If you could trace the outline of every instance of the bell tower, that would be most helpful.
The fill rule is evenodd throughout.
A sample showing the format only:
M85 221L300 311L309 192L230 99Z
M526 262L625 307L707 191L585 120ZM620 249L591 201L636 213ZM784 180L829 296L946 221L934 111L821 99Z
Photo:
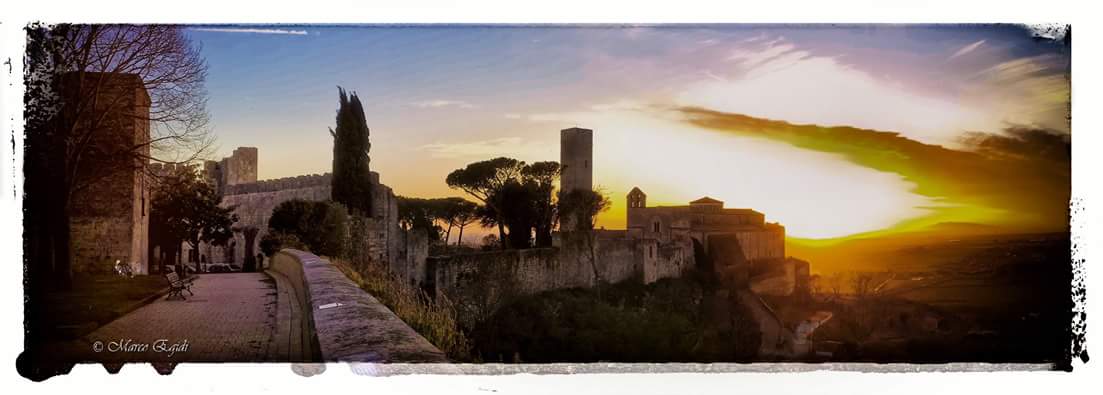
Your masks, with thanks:
M646 194L641 191L638 187L634 187L627 196L628 209L639 208L646 208Z

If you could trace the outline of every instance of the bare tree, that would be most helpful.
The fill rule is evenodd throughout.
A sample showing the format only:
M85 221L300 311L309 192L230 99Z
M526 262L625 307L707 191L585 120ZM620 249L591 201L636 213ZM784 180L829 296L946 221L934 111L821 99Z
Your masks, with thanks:
M186 163L205 155L212 146L214 136L209 132L205 89L206 67L197 46L193 45L180 26L148 25L62 25L29 27L25 82L28 88L25 98L27 123L25 206L29 223L35 220L34 229L27 229L28 259L30 264L51 274L57 284L66 289L71 281L69 226L71 203L75 194L121 172L130 171L148 172L149 162ZM116 129L127 121L149 126L149 137L119 142ZM148 94L148 102L137 102L132 95L122 94L140 89ZM134 106L148 105L148 111L133 111Z
M838 300L842 294L843 280L843 273L836 272L829 276L827 280L827 286L831 293L833 299Z
M872 295L874 290L874 278L869 273L857 273L852 277L851 281L855 299L859 300L863 300Z
M454 220L454 224L459 228L459 235L454 245L459 246L462 244L463 232L466 227L479 221L479 217L477 211L477 206L472 203L470 204L465 204L457 214Z

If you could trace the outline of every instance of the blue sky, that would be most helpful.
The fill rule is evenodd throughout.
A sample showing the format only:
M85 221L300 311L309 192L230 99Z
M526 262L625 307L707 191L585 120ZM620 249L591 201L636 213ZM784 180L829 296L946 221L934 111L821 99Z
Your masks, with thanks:
M1058 43L1032 39L1026 30L1012 26L945 25L941 26L702 25L637 27L487 26L212 26L187 29L208 62L209 109L222 156L238 146L260 147L260 177L271 178L329 171L332 148L327 128L334 126L338 84L361 95L372 134L372 166L397 193L418 196L457 195L442 183L448 171L473 161L504 155L527 160L558 160L558 129L577 125L596 129L596 182L606 187L616 203L635 184L662 201L681 202L697 193L719 195L742 206L770 206L769 197L795 192L789 183L756 182L756 191L714 188L703 182L696 189L647 178L640 174L683 174L721 158L738 157L729 167L765 162L761 152L790 159L791 166L812 166L871 186L865 193L899 194L897 207L887 207L864 227L901 220L929 202L908 195L909 185L811 153L731 139L713 143L707 132L687 129L665 110L688 105L791 122L854 126L893 131L918 141L949 146L965 131L997 131L1011 123L1040 126L1067 133L1068 48ZM669 147L701 152L667 157ZM669 161L648 160L647 155L677 160L677 167ZM786 207L770 207L784 220Z

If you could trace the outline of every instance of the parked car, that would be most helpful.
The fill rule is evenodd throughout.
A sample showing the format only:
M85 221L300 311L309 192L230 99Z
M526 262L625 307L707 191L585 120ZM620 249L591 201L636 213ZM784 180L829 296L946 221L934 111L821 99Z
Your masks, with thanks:
M214 264L207 265L207 273L228 273L234 271L230 265L219 263Z

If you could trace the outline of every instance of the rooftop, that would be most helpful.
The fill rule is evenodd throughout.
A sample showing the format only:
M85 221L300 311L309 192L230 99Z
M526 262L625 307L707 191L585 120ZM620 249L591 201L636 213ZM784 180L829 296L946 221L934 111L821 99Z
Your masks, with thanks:
M690 204L718 204L722 205L723 203L724 202L706 196L699 199L690 202Z

